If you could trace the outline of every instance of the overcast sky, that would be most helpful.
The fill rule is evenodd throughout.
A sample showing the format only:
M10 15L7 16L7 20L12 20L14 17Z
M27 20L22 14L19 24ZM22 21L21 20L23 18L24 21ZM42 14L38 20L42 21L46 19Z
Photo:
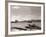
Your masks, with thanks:
M11 19L12 21L17 20L21 21L24 20L29 20L36 19L40 19L41 17L41 7L36 7L32 6L28 7L30 6L11 6Z

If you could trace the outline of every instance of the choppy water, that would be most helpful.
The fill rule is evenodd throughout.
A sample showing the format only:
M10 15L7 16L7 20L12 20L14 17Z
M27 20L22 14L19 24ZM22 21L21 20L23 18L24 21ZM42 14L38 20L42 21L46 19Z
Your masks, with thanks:
M31 25L34 24L37 26L41 27L41 22L34 22L30 23L23 22L19 23L11 23L11 27L14 27L25 28L26 25L27 27L29 23ZM12 29L12 31L18 31L18 29Z

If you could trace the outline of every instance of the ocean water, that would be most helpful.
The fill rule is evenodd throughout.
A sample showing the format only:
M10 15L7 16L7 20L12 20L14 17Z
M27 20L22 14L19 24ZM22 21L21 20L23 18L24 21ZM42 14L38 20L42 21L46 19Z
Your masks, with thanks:
M34 24L39 27L41 27L41 22L34 22L30 23L24 22L19 22L17 23L11 23L11 27L13 27L24 28L25 30L25 26L28 26L28 24L33 25ZM20 31L17 29L12 29L12 31ZM28 28L27 31L29 30L30 31Z

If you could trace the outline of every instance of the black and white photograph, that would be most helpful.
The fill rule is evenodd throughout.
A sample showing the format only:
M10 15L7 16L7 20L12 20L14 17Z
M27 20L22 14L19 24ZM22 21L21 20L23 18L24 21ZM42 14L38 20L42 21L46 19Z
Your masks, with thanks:
M15 6L11 6L11 31L15 31L19 30L17 31L25 30L23 31L27 30L25 31L30 31L34 29L34 30L38 30L36 29L41 30L41 7L37 7L29 6L21 6L17 5L19 6L13 5Z
M30 4L26 3L28 4L24 3L8 3L8 34L12 35L13 34L27 34L31 33L29 34L36 33L42 33L43 31L43 5L41 4Z

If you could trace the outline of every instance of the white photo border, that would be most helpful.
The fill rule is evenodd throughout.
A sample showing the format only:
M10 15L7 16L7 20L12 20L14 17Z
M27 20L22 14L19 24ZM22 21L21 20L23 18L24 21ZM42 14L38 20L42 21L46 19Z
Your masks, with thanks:
M29 4L21 3L17 3L9 2L8 5L8 35L13 35L24 34L30 34L39 33L43 33L43 16L44 18L43 13L43 5L41 4ZM37 7L41 6L41 30L33 31L20 31L16 32L18 31L14 32L11 32L11 28L10 19L10 6L12 5L17 5L28 6L39 6Z

